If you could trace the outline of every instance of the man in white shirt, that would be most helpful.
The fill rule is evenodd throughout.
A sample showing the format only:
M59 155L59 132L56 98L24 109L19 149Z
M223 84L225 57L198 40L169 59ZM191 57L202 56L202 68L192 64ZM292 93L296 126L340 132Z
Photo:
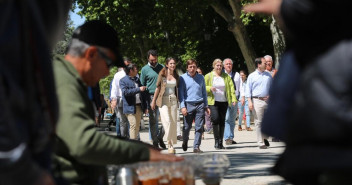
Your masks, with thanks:
M116 115L119 120L119 123L117 120L116 125L116 129L117 135L126 138L128 135L128 120L125 114L123 114L122 99L122 92L119 84L121 79L125 76L126 76L126 74L122 67L118 69L120 70L114 75L114 78L112 82L111 95L111 108L115 111ZM131 62L130 58L125 57L124 59L124 63L127 67Z
M228 145L236 144L237 143L233 140L234 138L235 120L237 116L237 104L235 105L232 104L230 107L229 105L226 113L225 124L224 138L227 146ZM240 77L239 73L232 70L233 66L233 62L230 58L226 58L223 62L224 68L224 72L228 74L231 78L234 84L235 89L236 99L238 100L239 97Z
M246 97L248 100L248 105L250 110L253 111L255 126L256 126L257 140L260 149L265 149L270 145L267 139L267 136L263 135L261 131L261 124L265 109L267 108L267 104L269 97L269 90L272 83L272 77L269 72L265 71L266 67L266 60L263 58L255 58L255 64L257 68L255 71L250 74L247 80L246 90L245 88Z

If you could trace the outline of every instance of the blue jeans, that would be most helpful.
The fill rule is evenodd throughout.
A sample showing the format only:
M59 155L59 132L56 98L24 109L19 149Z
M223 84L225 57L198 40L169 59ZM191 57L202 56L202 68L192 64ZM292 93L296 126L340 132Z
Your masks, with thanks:
M150 109L148 109L149 117L149 138L154 142L158 142L158 140L162 140L165 133L162 126L161 125L160 131L158 126L159 120L159 109L156 105L154 110ZM153 95L150 95L150 99L152 100L153 99Z
M120 120L116 115L116 130L117 136L121 136L120 129Z
M234 107L233 103L231 106L228 106L226 114L225 123L224 139L226 140L228 139L232 140L234 137L235 120L237 115L237 103Z
M201 139L203 131L204 133L205 114L204 103L186 103L187 113L188 114L184 117L183 136L183 142L188 142L189 138L189 134L192 127L192 123L194 119L195 121L195 133L194 146L193 144L194 149L199 148L201 144Z
M240 126L242 124L243 112L244 111L245 111L246 119L246 124L248 129L250 126L250 113L248 105L248 100L245 100L245 102L243 106L239 100L238 104L239 116L239 120L238 125Z

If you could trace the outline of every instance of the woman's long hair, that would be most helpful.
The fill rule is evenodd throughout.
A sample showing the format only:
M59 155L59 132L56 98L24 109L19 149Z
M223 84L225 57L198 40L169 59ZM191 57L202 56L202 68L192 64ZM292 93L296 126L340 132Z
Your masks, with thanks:
M176 63L176 60L174 58L170 57L168 57L165 61L165 66L160 72L159 74L163 75L161 76L167 77L168 73L168 69L167 71L168 67L166 65L168 65L171 60L174 60ZM178 83L179 76L177 72L176 71L176 67L172 75L174 76L174 77L177 81Z

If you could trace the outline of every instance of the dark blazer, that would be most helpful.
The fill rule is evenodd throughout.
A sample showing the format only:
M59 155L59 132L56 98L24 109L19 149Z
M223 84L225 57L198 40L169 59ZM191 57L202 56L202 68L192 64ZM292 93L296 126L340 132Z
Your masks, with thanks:
M135 114L136 112L135 108L136 100L135 94L140 93L140 98L142 110L143 112L148 108L149 102L146 100L148 99L146 91L141 92L139 87L143 86L142 85L138 77L132 78L127 75L121 79L120 82L120 86L122 93L123 109L123 113L126 114ZM138 85L138 87L135 86L135 81Z

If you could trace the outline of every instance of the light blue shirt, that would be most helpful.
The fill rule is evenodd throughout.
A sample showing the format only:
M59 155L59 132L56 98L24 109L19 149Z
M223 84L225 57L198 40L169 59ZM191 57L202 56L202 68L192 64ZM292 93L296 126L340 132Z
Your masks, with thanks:
M188 72L180 76L179 82L178 95L180 104L180 108L184 108L185 106L185 102L194 103L199 103L203 101L205 107L208 107L207 96L205 85L205 81L203 76L199 74L197 74L193 77L189 76Z
M269 96L269 90L272 83L272 77L270 73L265 71L263 73L257 70L253 72L248 76L245 92L246 96L246 98L257 97L262 97Z

